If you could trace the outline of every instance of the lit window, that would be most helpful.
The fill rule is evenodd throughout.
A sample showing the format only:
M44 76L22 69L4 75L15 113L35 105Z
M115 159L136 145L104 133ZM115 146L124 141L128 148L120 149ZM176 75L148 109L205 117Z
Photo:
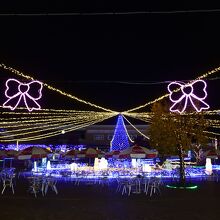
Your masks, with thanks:
M94 140L104 140L104 135L95 135L94 138Z
M108 135L107 139L110 140L112 140L113 136L114 135Z

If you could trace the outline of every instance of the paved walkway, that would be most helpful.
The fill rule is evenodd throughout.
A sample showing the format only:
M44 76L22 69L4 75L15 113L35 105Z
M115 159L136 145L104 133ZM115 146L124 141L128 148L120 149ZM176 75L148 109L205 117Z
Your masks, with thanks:
M20 179L16 181L14 196L8 188L3 195L0 195L0 218L6 220L50 220L107 220L183 220L220 220L220 182L207 181L205 182L198 182L199 187L195 190L179 190L166 188L162 188L162 194L151 197L141 194L121 195L121 193L116 193L116 184L111 184L110 186L90 185L83 184L79 186L75 186L73 182L59 181L57 184L58 196L50 189L44 198L41 194L36 198L27 191L28 187L28 181Z

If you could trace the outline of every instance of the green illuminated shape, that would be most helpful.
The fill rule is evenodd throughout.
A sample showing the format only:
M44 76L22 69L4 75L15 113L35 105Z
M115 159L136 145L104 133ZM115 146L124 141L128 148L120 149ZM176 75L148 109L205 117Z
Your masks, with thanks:
M170 185L166 185L166 187L170 188L179 189L195 189L199 187L197 185L189 186L176 186L172 185L174 186Z

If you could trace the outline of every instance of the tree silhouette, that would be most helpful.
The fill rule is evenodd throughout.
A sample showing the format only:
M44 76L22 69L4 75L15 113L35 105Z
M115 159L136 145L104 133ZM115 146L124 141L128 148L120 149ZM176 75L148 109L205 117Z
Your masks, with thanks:
M178 114L180 113L171 113L166 102L162 103L156 103L152 106L152 110L153 116L151 121L151 125L149 129L149 133L150 141L151 146L157 149L162 158L168 155L179 155L180 163L180 167L179 171L180 173L180 177L179 181L182 186L186 184L185 178L184 151L188 150L193 148L193 143L200 145L207 143L208 139L205 135L203 131L207 128L208 124L204 117L204 114L193 111L186 113Z

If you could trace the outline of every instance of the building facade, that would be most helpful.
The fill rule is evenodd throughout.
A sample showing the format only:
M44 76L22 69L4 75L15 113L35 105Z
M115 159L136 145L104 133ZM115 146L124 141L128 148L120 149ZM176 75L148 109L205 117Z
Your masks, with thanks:
M108 150L110 149L110 143L113 137L115 129L115 125L93 125L81 130L83 134L81 140L79 140L80 143L85 145L87 146L96 147ZM127 132L131 139L134 140L139 136L141 136L141 134L137 131L130 125L126 125ZM147 135L148 125L135 125L135 126L139 131L145 135Z
M62 131L60 135L45 139L27 142L19 142L19 146L27 144L28 145L43 145L50 146L50 145L54 146L54 147L59 145L59 146L63 145L72 146L82 145L86 147L91 147L98 148L105 151L109 151L110 149L110 144L114 134L115 129L115 125L92 125L87 127L71 132L63 133L62 134ZM141 134L136 131L131 125L126 125L127 132L131 140L136 140L134 139L141 136ZM148 125L135 125L135 126L139 131L145 135L147 135ZM0 143L0 147L7 147L8 144L13 145L15 149L16 147L16 143L10 142L12 143Z

